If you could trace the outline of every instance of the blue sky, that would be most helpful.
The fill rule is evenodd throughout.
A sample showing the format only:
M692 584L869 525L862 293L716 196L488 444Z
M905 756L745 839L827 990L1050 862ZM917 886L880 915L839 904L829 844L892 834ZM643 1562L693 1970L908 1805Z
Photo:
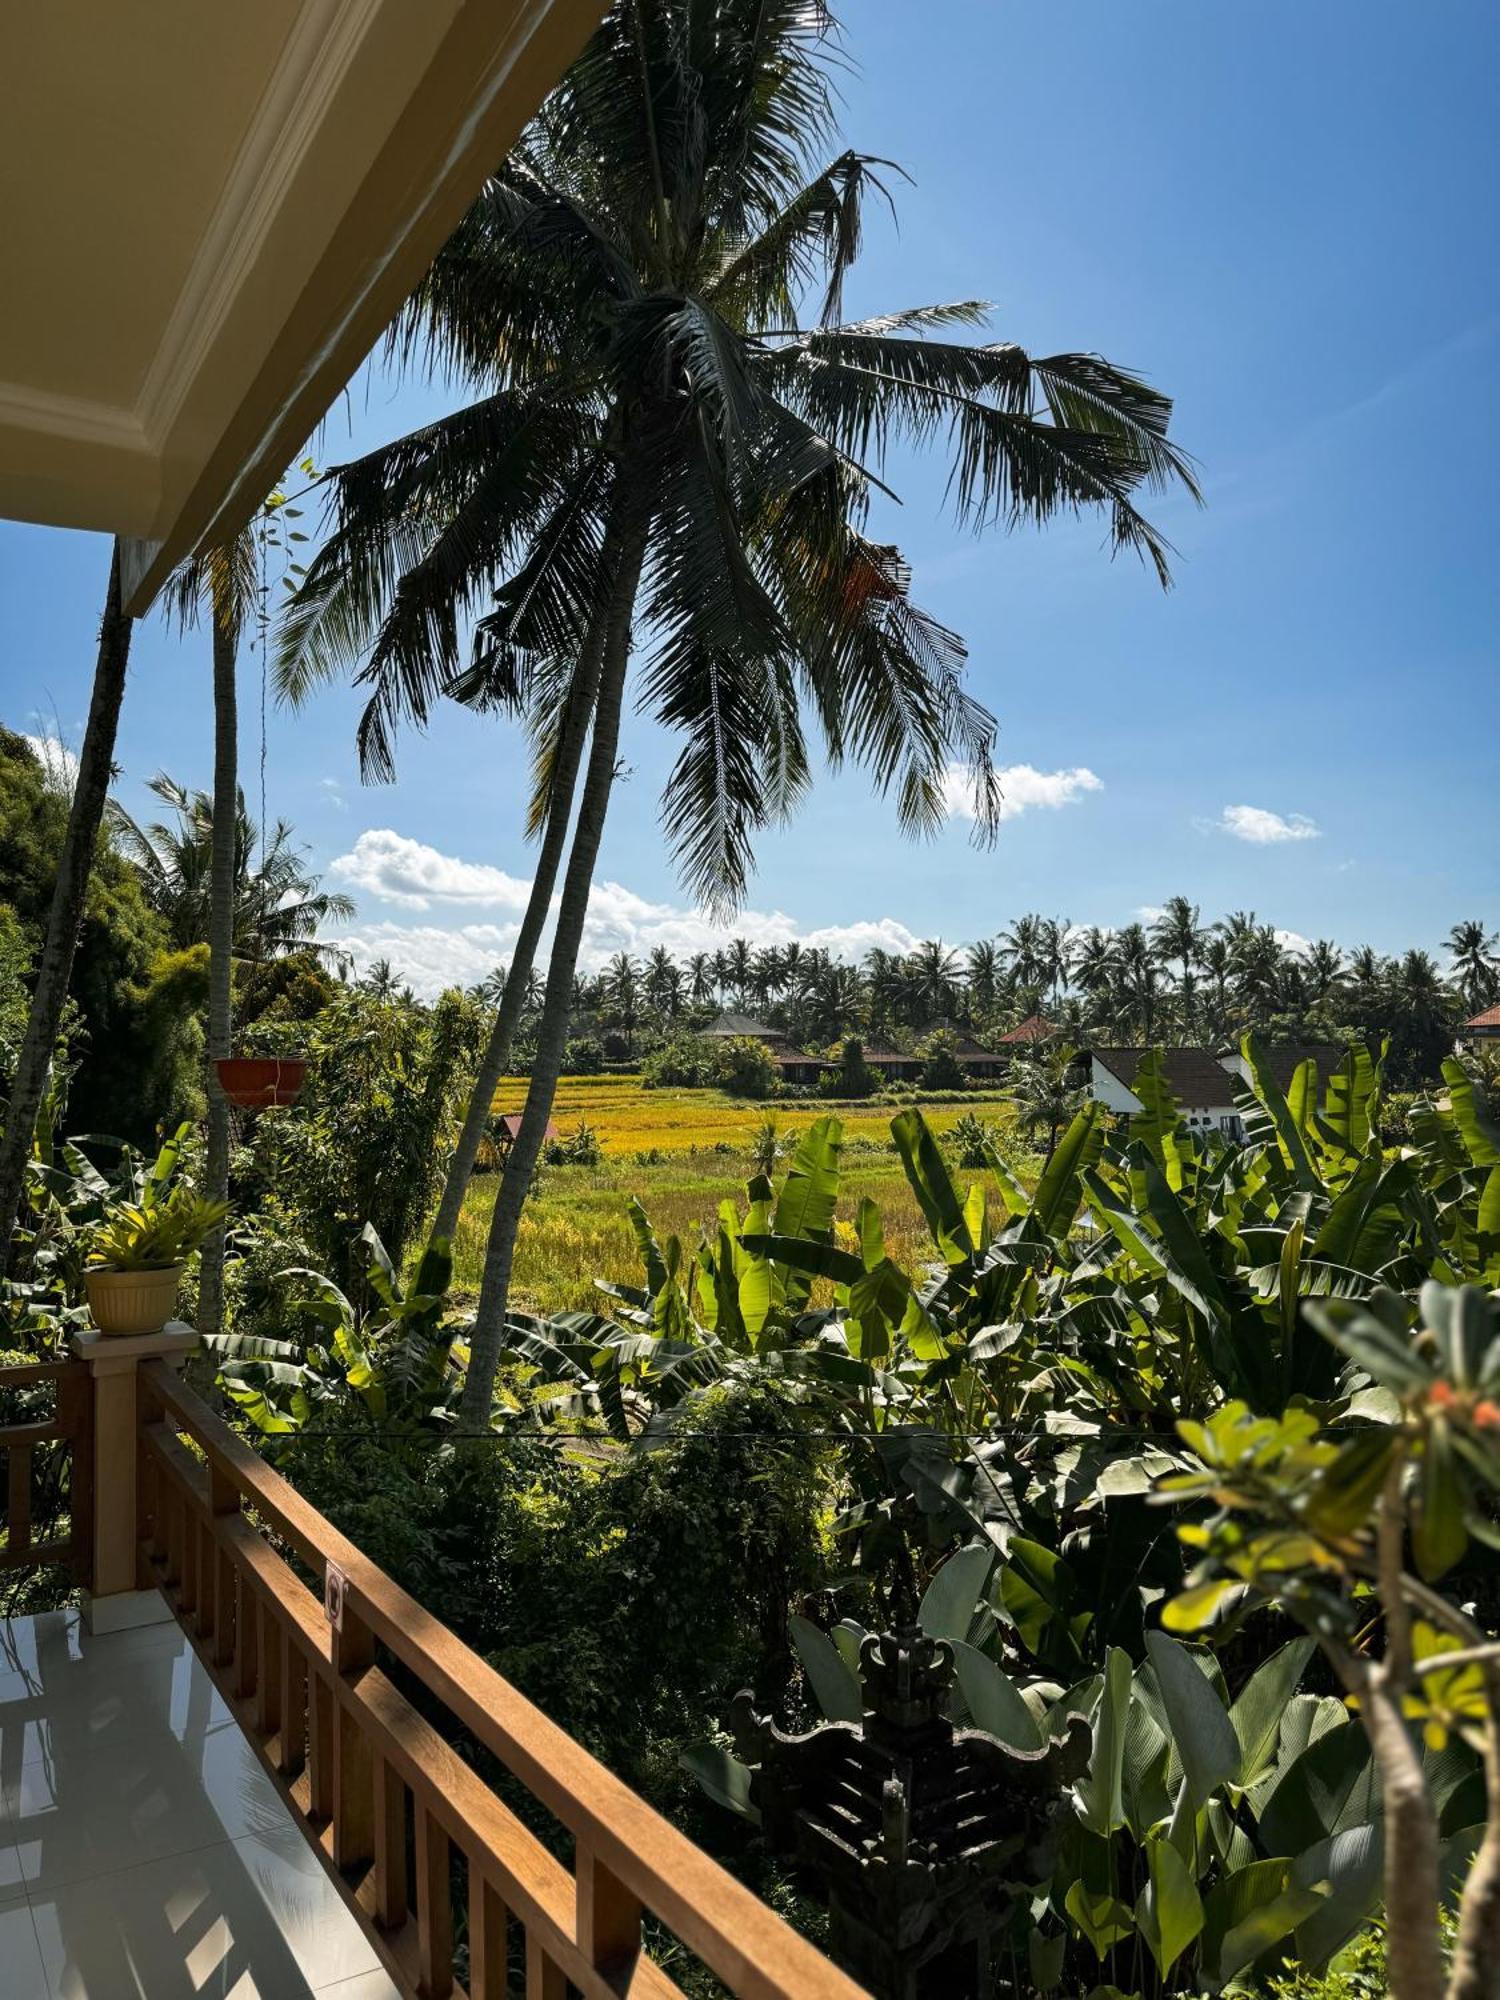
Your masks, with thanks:
M962 296L995 301L994 332L1041 352L1088 347L1141 370L1176 398L1175 433L1199 460L1207 508L1174 498L1156 510L1180 551L1175 589L1165 596L1133 559L1110 560L1097 521L975 541L945 517L941 463L896 461L889 476L905 502L874 522L914 560L917 596L970 642L972 685L1001 718L1000 762L1022 767L997 849L976 854L959 823L929 845L907 846L856 776L821 780L793 828L764 838L744 929L753 936L826 935L835 945L936 933L953 942L993 932L1025 908L1116 924L1182 890L1212 914L1247 907L1293 932L1386 948L1436 943L1460 916L1500 923L1500 845L1495 779L1500 497L1492 471L1500 409L1500 282L1493 250L1500 139L1492 109L1500 20L1491 0L1451 0L1421 11L1376 0L1205 6L1202 0L941 0L848 0L847 141L902 162L899 233L877 214L846 301L851 314ZM513 733L455 711L405 747L396 787L361 790L351 747L356 701L342 689L269 724L269 807L293 820L330 882L353 890L362 953L388 952L425 988L503 955L529 865L519 828L525 768ZM108 549L100 538L0 524L0 718L35 732L38 714L80 729ZM672 746L637 724L608 830L589 951L698 944L704 931L672 878L655 811ZM206 643L177 641L154 618L139 630L118 752L127 804L156 768L206 785L211 741ZM420 420L442 397L371 373L330 416L319 455L334 461ZM246 661L242 698L248 790L258 792L258 661Z

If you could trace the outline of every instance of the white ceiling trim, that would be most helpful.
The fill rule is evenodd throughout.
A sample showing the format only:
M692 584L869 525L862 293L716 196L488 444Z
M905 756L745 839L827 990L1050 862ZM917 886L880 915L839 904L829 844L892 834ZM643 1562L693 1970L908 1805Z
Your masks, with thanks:
M307 0L248 127L140 390L135 417L146 438L158 449L168 440L185 400L213 348L283 202L365 36L380 11L379 0Z
M90 399L65 396L21 384L0 382L0 429L36 431L86 445L148 454L151 444L136 411Z

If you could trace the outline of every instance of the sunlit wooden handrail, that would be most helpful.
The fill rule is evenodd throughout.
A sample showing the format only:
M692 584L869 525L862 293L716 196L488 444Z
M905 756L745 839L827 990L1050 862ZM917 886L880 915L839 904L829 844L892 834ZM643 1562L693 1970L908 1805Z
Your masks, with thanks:
M4 1546L0 1550L0 1570L34 1569L56 1565L69 1568L78 1582L88 1583L92 1542L92 1463L90 1437L91 1385L87 1369L75 1361L51 1361L0 1367L0 1391L56 1382L56 1413L50 1420L0 1426L0 1454L4 1460ZM57 1498L67 1491L68 1534L38 1541L35 1534L34 1505L39 1457L50 1445L63 1448L47 1456Z
M466 1864L470 2000L505 1995L509 1923L525 1931L526 2000L559 2000L568 1986L589 2000L664 2000L680 1991L642 1947L641 1916L649 1912L744 2000L856 2000L862 1990L578 1744L361 1553L159 1361L141 1367L142 1551L313 1842L406 1993L432 2000L455 1994L454 1855ZM571 1833L576 1848L570 1872L405 1697L377 1662L381 1647ZM343 1579L342 1619L331 1626L318 1599L245 1514L247 1507L325 1585L331 1565Z

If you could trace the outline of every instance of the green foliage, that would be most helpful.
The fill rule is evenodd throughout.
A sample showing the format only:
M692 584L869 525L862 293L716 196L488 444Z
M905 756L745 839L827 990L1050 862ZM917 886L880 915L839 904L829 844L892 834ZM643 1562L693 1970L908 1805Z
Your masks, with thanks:
M548 1143L544 1148L543 1161L550 1166L564 1166L568 1165L594 1167L600 1163L602 1155L597 1133L586 1121L581 1120L571 1131Z
M146 897L138 873L101 832L92 866L73 969L64 1033L79 1067L71 1091L75 1129L114 1134L138 1144L150 1143L159 1129L201 1109L201 1030L194 1016L179 1007L181 964L170 955L168 933ZM0 902L10 910L20 934L7 922L8 951L0 971L0 1007L16 1014L22 1005L15 982L22 979L44 936L68 814L68 789L46 770L25 738L0 728Z
M755 1037L737 1036L722 1039L716 1045L716 1081L727 1092L735 1096L758 1100L776 1096L780 1088L779 1073L765 1044Z
M924 1090L945 1092L961 1091L967 1088L968 1080L959 1057L957 1036L949 1029L937 1029L920 1044L918 1052L924 1059L922 1082Z
M716 1084L720 1075L718 1049L714 1040L677 1030L644 1058L641 1067L642 1081L649 1088L698 1088Z
M367 1224L355 1244L364 1279L355 1300L326 1275L297 1265L280 1269L280 1324L301 1322L306 1330L298 1340L242 1332L205 1337L205 1347L219 1359L221 1387L256 1430L265 1435L293 1434L313 1424L387 1424L399 1431L446 1428L454 1419L460 1384L459 1323L449 1316L447 1296L452 1266L448 1245L439 1238L427 1246L409 1287L404 1289L378 1232Z
M976 1112L965 1112L954 1123L949 1132L949 1142L961 1167L980 1170L987 1165L998 1144L998 1134L995 1127L983 1120Z
M353 1246L364 1225L370 1225L398 1265L422 1224L436 1193L483 1033L484 1019L476 1000L448 992L429 1011L404 1001L388 1002L356 989L344 991L306 1024L261 1027L256 1046L274 1053L278 1034L309 1058L307 1081L296 1106L260 1116L248 1169L248 1195L264 1191L275 1229L304 1240L315 1263L347 1291L363 1283L364 1267Z
M161 1268L186 1261L228 1214L228 1203L199 1196L186 1175L193 1129L185 1123L164 1144L149 1167L133 1172L127 1155L128 1196L110 1199L87 1239L87 1263L125 1271Z
M792 1668L786 1607L826 1581L829 1462L824 1448L789 1431L783 1392L770 1383L723 1387L703 1399L688 1426L653 1450L612 1458L599 1448L575 1455L522 1430L436 1454L353 1433L269 1442L276 1461L336 1524L559 1722L624 1775L664 1800L678 1791L676 1752L747 1683L766 1700L779 1699Z

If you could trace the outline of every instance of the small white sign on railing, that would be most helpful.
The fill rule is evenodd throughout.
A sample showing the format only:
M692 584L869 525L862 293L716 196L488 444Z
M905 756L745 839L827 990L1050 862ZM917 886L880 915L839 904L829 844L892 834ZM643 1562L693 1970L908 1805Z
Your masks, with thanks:
M345 1598L347 1582L344 1572L330 1561L326 1566L324 1601L326 1618L335 1631L342 1631Z

